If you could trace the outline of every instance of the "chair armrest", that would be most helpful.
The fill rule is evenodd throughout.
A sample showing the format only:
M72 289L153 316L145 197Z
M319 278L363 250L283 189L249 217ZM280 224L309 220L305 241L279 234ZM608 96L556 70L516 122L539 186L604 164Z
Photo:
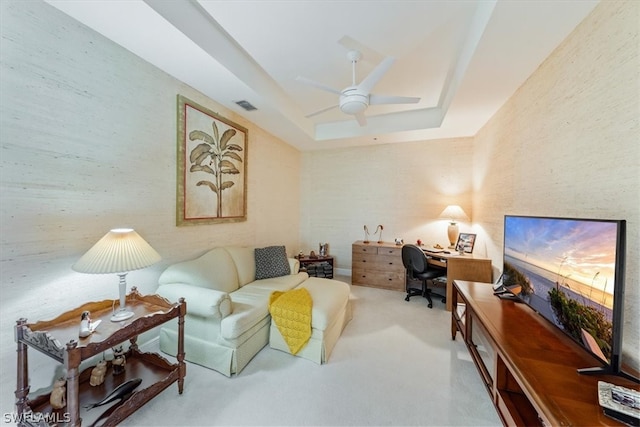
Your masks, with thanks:
M221 319L229 315L232 311L232 302L228 293L216 290L180 283L160 285L156 293L172 301L178 301L182 296L187 302L187 313L198 315L204 317L213 317Z
M299 273L300 264L298 259L292 258L288 258L291 274L294 275Z

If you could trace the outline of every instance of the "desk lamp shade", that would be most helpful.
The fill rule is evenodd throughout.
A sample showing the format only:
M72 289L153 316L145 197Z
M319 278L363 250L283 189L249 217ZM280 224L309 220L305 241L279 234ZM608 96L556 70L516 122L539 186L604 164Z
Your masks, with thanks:
M469 218L461 207L457 205L448 205L441 214L439 218L448 219L450 222L447 232L450 244L449 248L454 248L459 232L459 228L457 224L458 221L469 220Z
M111 321L118 322L132 317L134 313L126 309L126 274L131 271L147 267L159 261L161 257L141 236L132 229L126 228L112 229L103 237L72 266L73 270L83 273L94 274L105 274L116 273L119 277L119 299L120 305L118 310L114 312Z

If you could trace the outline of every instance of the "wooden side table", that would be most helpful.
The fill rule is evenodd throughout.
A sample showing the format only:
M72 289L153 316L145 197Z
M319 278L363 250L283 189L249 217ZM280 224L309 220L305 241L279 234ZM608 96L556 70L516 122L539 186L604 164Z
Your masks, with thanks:
M108 300L89 303L62 314L53 320L30 323L23 317L17 321L15 336L17 344L17 377L16 406L19 426L42 425L42 420L48 425L60 425L65 424L69 426L92 425L99 420L102 426L112 426L116 425L174 382L178 382L178 392L182 395L186 368L184 357L184 316L186 312L186 303L183 299L174 304L157 295L143 296L133 287L126 299L127 307L135 313L132 318L118 323L110 321L114 300ZM49 403L50 393L29 400L28 359L28 347L34 348L64 365L66 369L66 406L61 409L53 409ZM178 340L177 363L172 364L158 354L138 351L138 335L178 317ZM128 340L130 344L129 350L125 353L126 365L124 373L113 375L113 369L109 361L104 383L98 386L90 386L91 367L79 372L80 362L116 346ZM135 378L139 378L143 381L128 398L112 406L106 405L89 410L80 406L100 401L121 384ZM97 329L86 338L79 338L78 333L82 311L91 311L92 321L103 320Z
M334 261L334 257L330 256L319 256L312 258L307 255L295 257L299 260L301 270L306 270L309 274L309 276L316 277L333 278Z

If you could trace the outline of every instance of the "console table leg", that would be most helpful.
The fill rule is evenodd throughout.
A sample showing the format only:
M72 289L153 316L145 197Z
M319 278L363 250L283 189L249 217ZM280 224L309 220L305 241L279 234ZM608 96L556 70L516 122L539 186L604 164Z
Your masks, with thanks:
M67 373L67 381L66 385L67 389L67 409L70 419L68 426L80 427L81 423L79 403L79 366L81 362L79 352L77 351L77 341L72 340L66 345L65 362Z
M26 323L26 318L22 318L17 321L16 330L17 352L17 387L15 392L16 400L16 410L19 417L28 409L27 401L28 401L27 397L30 390L30 387L28 383L28 346L21 341L23 332L22 328Z
M180 313L178 319L178 340L177 359L180 367L179 370L178 386L179 390L179 394L183 394L184 379L186 375L186 365L184 361L185 354L184 349L184 324L185 322L184 317L186 313L186 304L184 298L180 298L179 303L181 304L181 308Z

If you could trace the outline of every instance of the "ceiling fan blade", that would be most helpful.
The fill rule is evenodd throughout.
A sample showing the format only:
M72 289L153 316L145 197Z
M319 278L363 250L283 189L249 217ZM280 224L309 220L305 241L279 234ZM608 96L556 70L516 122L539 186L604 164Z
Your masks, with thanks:
M330 110L335 108L339 106L338 104L331 106L314 112L309 114L304 117L309 118L310 118L323 113Z
M316 87L316 88L327 91L334 94L341 95L341 91L338 90L330 87L321 83L315 81L301 76L297 76L296 80L304 84L305 84Z
M354 39L349 36L345 35L337 42L341 45L350 51L358 51L362 53L362 60L371 64L378 64L384 59L383 55L369 47Z
M366 126L367 122L364 112L360 112L355 115L355 117L358 123L361 127L364 126Z
M381 95L377 95L371 94L369 97L369 105L392 104L407 104L418 103L421 98L417 97L390 96Z
M358 86L358 88L368 94L388 70L394 62L396 60L392 57L386 57L383 61L378 64L362 81Z

